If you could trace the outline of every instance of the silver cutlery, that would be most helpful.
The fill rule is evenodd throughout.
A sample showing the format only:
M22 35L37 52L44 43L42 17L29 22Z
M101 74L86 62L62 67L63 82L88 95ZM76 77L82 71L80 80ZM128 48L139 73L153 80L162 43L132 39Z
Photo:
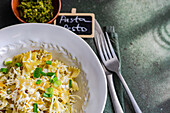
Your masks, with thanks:
M106 35L105 37L104 35L100 27L100 25L98 29L98 30L100 34L99 35L95 37L96 42L97 40L99 54L103 63L103 64L107 70L111 72L115 72L118 76L122 83L131 101L133 106L136 113L142 113L142 112L139 107L131 92L122 75L121 76L120 67L120 63L116 55L112 46L108 35L107 32L105 33ZM99 25L98 22L97 24Z
M110 95L111 95L112 102L115 113L123 113L123 110L118 99L115 89L113 81L113 76L111 72L107 71L103 65L102 63L103 68L105 72L108 83ZM95 42L97 49L99 49L98 46L98 44L96 39L95 37ZM99 35L97 33L94 35ZM96 27L98 27L97 25Z

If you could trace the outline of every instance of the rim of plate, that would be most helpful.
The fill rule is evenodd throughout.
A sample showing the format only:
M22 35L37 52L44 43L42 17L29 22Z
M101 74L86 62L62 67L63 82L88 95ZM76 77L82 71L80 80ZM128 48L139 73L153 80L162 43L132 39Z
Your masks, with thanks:
M107 97L107 82L105 73L99 60L97 56L87 42L85 41L79 36L73 32L65 28L58 25L56 25L45 23L19 23L21 24L16 24L5 27L0 29L0 32L2 32L2 31L7 29L16 27L17 26L22 26L35 25L52 27L61 29L65 30L65 31L70 33L74 35L77 39L78 40L85 44L88 49L90 49L90 50L95 57L97 61L97 62L100 66L99 65L100 69L98 69L102 71L102 75L104 75L105 90L105 94L104 101L101 111L101 113L103 113L106 103Z

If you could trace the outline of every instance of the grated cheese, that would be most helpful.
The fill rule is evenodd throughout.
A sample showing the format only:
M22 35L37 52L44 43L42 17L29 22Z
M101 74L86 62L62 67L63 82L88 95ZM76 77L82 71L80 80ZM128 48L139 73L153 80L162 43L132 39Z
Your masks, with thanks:
M34 50L36 51L31 51L14 56L12 60L12 64L8 65L8 70L9 70L7 74L0 72L0 88L6 87L4 88L6 89L1 90L0 97L0 111L3 110L7 111L7 112L12 109L12 113L17 113L24 112L29 113L33 112L33 103L37 103L38 104L38 108L37 109L38 113L42 113L46 112L53 113L74 113L77 111L73 108L73 104L77 101L74 97L76 97L80 99L82 98L77 95L72 95L72 92L78 90L78 86L76 81L74 80L73 79L77 77L80 71L78 68L68 66L61 62L57 60L52 60L52 56L51 53L44 50ZM41 68L41 70L45 73L49 72L53 72L56 73L56 77L61 81L61 86L55 88L53 83L50 83L50 79L52 79L55 75L51 76L53 77L47 76L42 76L42 75L38 78L34 78L34 72L37 67ZM54 90L52 97L43 97L42 95L48 87L52 87ZM69 85L69 81L71 78L74 84L72 88L70 89ZM17 62L22 63L22 67L17 67L16 68L15 63L19 63ZM52 61L51 65L46 64L46 61ZM38 80L42 80L40 84L36 84L37 79ZM78 74L73 77L72 77L71 73L75 73ZM11 101L8 100L13 100L11 104Z

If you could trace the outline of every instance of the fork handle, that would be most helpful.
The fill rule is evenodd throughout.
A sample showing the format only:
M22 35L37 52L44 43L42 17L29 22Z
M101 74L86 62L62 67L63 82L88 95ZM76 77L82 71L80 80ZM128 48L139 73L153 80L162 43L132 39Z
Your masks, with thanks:
M117 72L118 75L127 93L130 99L134 109L136 113L142 113L142 112L139 107L131 92L129 88L122 75L119 69L119 72Z
M112 74L110 74L106 76L107 78L109 89L109 90L111 97L113 106L115 113L124 113L119 101L116 93L113 81L113 77Z

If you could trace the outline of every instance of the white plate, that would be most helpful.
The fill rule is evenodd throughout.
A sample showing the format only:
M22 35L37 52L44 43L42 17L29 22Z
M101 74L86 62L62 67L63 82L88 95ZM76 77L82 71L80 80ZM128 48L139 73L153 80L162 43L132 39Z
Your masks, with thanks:
M80 76L77 79L80 89L80 91L76 93L82 97L82 99L78 101L76 105L74 106L78 109L78 113L82 112L91 113L102 113L106 102L107 92L106 78L103 70L99 61L97 57L93 51L87 43L78 36L70 31L62 27L54 25L47 24L33 23L21 24L15 25L1 29L0 32L0 67L4 67L3 66L2 64L5 58L14 56L14 55L25 52L30 50L39 49L46 49L47 51L51 51L53 56L54 56L53 59L58 59L67 64L68 65L73 65L79 67L81 70Z

